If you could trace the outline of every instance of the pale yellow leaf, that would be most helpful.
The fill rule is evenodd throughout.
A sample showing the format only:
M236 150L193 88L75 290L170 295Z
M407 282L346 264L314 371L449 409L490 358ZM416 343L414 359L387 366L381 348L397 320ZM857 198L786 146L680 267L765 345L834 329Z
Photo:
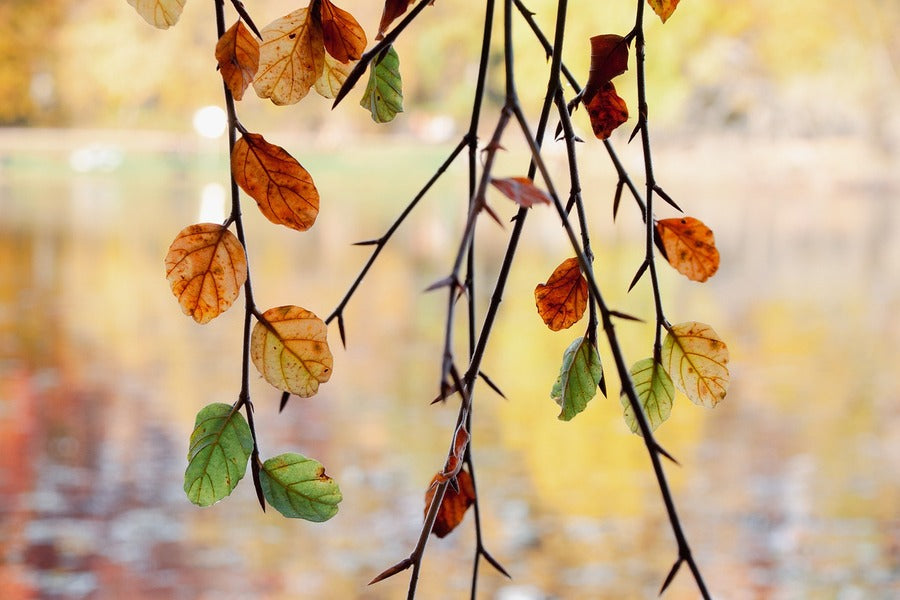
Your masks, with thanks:
M674 385L686 395L694 403L711 408L725 397L729 383L729 372L727 366L729 355L727 347L712 328L708 325L696 322L686 322L671 326L663 344L661 358L662 365L671 377Z
M128 0L128 3L150 24L160 29L167 29L177 22L182 12L186 0Z
M321 20L311 17L309 8L302 8L272 22L261 30L263 41L260 47L259 69L253 85L258 97L269 98L276 105L293 104L304 98L323 72L325 60L325 50Z
M324 61L324 67L321 75L315 83L315 91L326 98L331 99L335 98L356 62L342 63L326 53Z
M311 312L296 306L283 306L267 310L262 316L266 322L257 322L253 329L250 348L252 361L267 382L279 389L303 397L316 395L320 383L327 382L331 375L333 360L327 341L327 329L325 323Z

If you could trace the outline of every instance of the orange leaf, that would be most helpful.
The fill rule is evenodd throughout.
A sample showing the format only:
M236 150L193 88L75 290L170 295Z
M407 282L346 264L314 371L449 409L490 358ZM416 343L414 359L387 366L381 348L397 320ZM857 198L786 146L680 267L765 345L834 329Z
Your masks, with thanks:
M316 18L309 18L309 8L302 8L275 20L261 30L263 42L260 46L259 71L253 84L257 95L262 98L270 98L275 105L293 104L304 98L320 76L324 67L325 51L321 21Z
M319 11L325 49L333 57L342 63L360 59L367 43L365 32L353 16L348 12L341 9L328 0L320 0Z
M231 92L235 100L241 100L244 92L253 80L259 65L259 45L256 39L244 24L239 20L223 34L217 43L215 53L220 72L226 85Z
M585 94L583 102L587 110L594 133L597 138L602 140L608 138L612 131L627 121L628 117L628 109L623 99L617 95L614 85L610 82L605 82L590 96Z
M459 489L458 493L449 485L446 490L432 530L433 534L440 538L444 537L456 528L462 520L467 510L475 500L475 492L472 480L468 472L463 469L456 476ZM438 484L441 479L438 473L432 480L425 495L425 510L426 516Z
M178 299L183 311L200 324L208 322L229 308L237 297L247 277L247 264L244 250L238 239L225 227L219 224L206 223L189 226L181 231L170 246L165 259L168 280L173 293Z
M588 79L585 88L585 97L592 97L604 84L627 70L628 56L628 46L623 37L615 34L603 34L591 38L591 64Z
M491 179L491 183L507 197L515 202L522 207L529 208L535 204L551 204L551 199L548 194L544 192L535 186L530 178L524 177L513 177L502 179Z
M657 233L665 250L666 258L673 267L693 281L703 282L715 274L719 266L720 258L715 243L713 232L700 221L692 217L661 219L656 224Z
M289 154L281 147L266 142L261 135L247 132L234 145L231 159L232 171L235 180L243 190L256 200L262 213L272 222L301 231L309 229L315 222L319 208L319 195L310 174Z
M407 10L409 5L416 0L385 0L385 4L379 27L379 32L376 39L382 39L385 33L393 21L404 14Z
M539 284L535 289L535 298L538 312L547 326L553 331L557 331L568 328L581 319L587 306L588 294L588 284L581 272L578 258L569 258L562 262L551 275L546 284Z
M673 14L680 0L648 0L648 3L654 11L661 19L664 24L669 17Z
M330 380L333 364L333 357L327 342L327 325L312 312L300 307L288 305L269 309L262 316L268 325L258 321L254 327L251 337L250 352L252 361L266 381L277 388L304 398L316 395L320 384Z

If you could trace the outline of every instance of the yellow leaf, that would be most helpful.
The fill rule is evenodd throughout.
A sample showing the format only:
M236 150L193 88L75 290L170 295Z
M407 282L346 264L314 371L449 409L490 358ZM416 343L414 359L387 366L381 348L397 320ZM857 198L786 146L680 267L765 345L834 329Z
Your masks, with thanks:
M279 389L303 397L310 397L316 394L320 383L327 382L331 375L333 360L327 341L327 329L325 323L314 314L300 307L290 305L269 309L262 316L268 324L257 322L253 329L250 348L252 361L267 382Z
M165 259L168 281L185 314L189 315L201 324L208 322L229 308L237 297L247 277L247 264L244 250L238 239L227 228L217 224L206 223L189 226L181 231L171 245Z
M729 382L729 372L727 366L729 355L727 347L712 328L708 325L696 322L687 322L671 326L663 344L661 358L662 365L671 377L675 386L684 393L694 403L710 408L715 407L718 402L725 398Z
M680 0L648 0L648 3L654 11L660 18L663 23L665 23L669 17L673 14Z
M177 22L182 12L186 0L128 0L128 3L135 8L138 13L150 24L159 29L167 29Z
M351 62L344 64L327 54L325 56L324 68L321 75L315 83L315 91L326 98L331 99L335 98L342 85L347 78L355 63Z
M253 84L258 97L269 98L276 105L293 104L304 98L320 76L324 66L325 49L321 21L316 18L310 18L309 8L302 8L272 22L261 30L263 42L260 46L259 70Z
M235 100L241 100L245 90L252 82L259 66L259 45L256 39L241 21L237 21L234 25L225 32L216 45L215 54L222 77Z

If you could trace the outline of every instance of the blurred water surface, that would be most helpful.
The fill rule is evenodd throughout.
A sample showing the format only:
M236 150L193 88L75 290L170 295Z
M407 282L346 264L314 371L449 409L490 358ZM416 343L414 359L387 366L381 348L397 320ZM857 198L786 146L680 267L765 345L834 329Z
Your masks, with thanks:
M114 134L4 131L0 161L0 593L5 598L394 598L405 596L407 573L368 588L371 577L408 554L419 532L425 486L444 461L456 404L428 406L436 391L446 296L418 292L447 274L463 220L464 166L455 164L399 232L347 308L347 350L331 327L335 374L314 399L294 400L277 415L278 394L255 377L252 388L263 455L293 450L320 459L341 485L345 498L335 519L319 526L260 512L248 477L226 501L203 511L187 503L181 488L188 438L196 412L208 402L234 402L239 388L241 305L204 327L182 315L164 280L163 255L179 230L217 206L217 187L227 176L217 143L148 133ZM658 438L683 466L666 465L688 537L716 598L895 598L900 596L900 377L897 370L900 335L900 160L857 138L750 140L723 137L658 141L656 175L682 207L714 228L723 266L708 284L692 284L661 264L667 315L672 322L696 320L711 323L731 348L732 383L727 400L712 412L694 406L681 396ZM482 564L480 598L653 598L677 553L643 447L622 422L616 382L573 423L561 423L549 394L563 351L581 330L550 334L535 313L532 291L570 251L550 210L533 209L484 368L509 399L477 389L473 440L486 543L514 578L510 582ZM370 252L350 243L379 236L451 149L399 141L312 152L304 139L278 139L313 173L322 195L320 222L304 235L272 226L245 200L251 274L260 307L297 303L324 317L332 311ZM640 216L626 198L616 225L609 218L615 179L601 148L586 144L584 174L601 282L615 308L652 319L647 283L624 293L642 254ZM430 541L420 584L422 599L467 598L474 534L471 513L453 536ZM479 226L478 301L483 312L509 231L487 222ZM652 335L648 327L624 322L618 327L630 362L648 355ZM696 592L684 571L665 597L694 599ZM501 175L521 175L524 155L511 144ZM504 217L513 209L494 195L490 201ZM562 170L563 158L551 148L549 161ZM634 169L640 163L630 148L623 158Z

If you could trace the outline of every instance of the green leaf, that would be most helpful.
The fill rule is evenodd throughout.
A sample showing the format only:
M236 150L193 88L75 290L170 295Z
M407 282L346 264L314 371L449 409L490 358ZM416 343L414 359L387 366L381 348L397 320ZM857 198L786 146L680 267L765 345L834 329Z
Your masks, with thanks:
M597 348L584 337L579 337L565 350L559 375L551 391L551 397L562 409L558 419L568 421L585 409L587 404L596 394L597 388L602 378L603 373Z
M393 120L397 113L403 112L402 99L402 83L399 68L399 57L392 45L370 66L370 77L360 105L369 110L374 121L378 123L385 123Z
M652 358L646 358L635 363L630 369L630 373L638 399L652 431L669 418L673 404L674 396L674 386L670 377L659 363L654 362ZM641 435L640 428L627 396L624 393L619 397L624 408L624 419L632 432Z
M194 429L190 438L190 446L187 457L189 463L184 476L184 490L191 502L200 506L209 506L229 495L244 475L253 447L253 441L250 429L242 414L238 411L233 411L231 405L220 403L214 403L203 408L197 415Z
M324 467L318 462L295 453L286 453L264 461L260 477L264 495L269 504L286 517L303 519L316 522L326 521L336 514L343 496L336 482L330 477L326 475Z

